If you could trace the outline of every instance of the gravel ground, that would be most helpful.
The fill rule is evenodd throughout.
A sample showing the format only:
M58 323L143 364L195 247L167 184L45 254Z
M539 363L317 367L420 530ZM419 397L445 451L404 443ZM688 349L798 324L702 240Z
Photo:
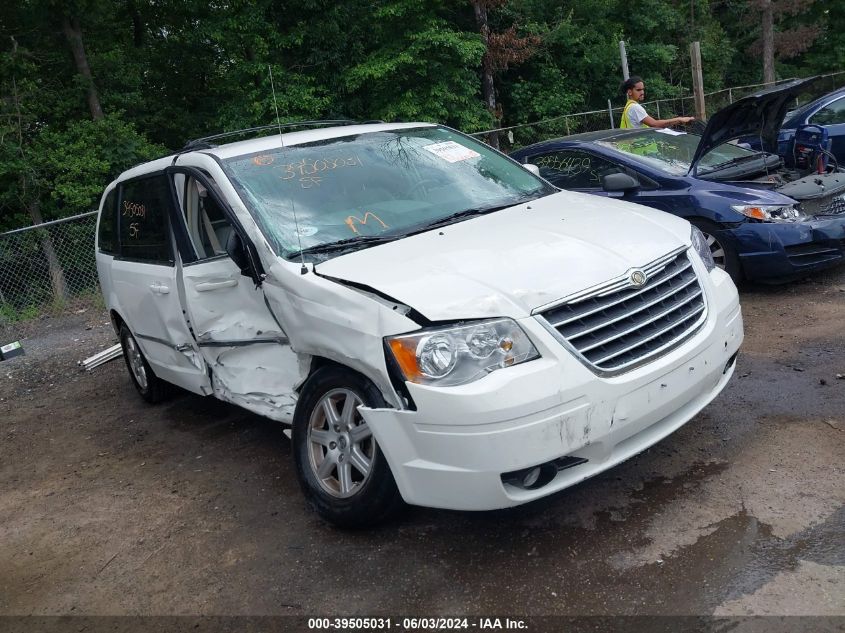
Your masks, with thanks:
M0 329L0 344L21 338L26 355L0 362L0 615L491 615L845 615L845 340L845 269L782 287L748 287L741 292L747 334L734 378L722 395L685 427L645 453L593 479L540 502L503 512L465 513L412 508L393 523L367 532L344 532L322 523L306 506L294 478L290 445L277 424L212 399L182 393L160 406L148 406L135 393L121 359L86 374L76 362L117 342L105 314L95 308Z

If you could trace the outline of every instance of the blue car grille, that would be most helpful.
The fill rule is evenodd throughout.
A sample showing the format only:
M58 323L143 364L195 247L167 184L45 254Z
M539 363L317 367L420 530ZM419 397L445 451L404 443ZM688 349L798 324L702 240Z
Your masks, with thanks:
M686 252L682 252L674 258L660 262L657 267L644 267L649 279L640 287L632 287L628 282L623 289L608 291L605 286L597 292L551 308L540 314L592 368L604 373L621 373L668 352L679 345L696 331L707 315L703 291Z
M839 214L845 213L845 194L841 194L833 198L833 199L826 209L825 213L830 215Z
M811 199L801 201L800 206L801 211L807 215L815 216L816 215L837 215L845 213L845 193L840 193L836 195L832 195Z

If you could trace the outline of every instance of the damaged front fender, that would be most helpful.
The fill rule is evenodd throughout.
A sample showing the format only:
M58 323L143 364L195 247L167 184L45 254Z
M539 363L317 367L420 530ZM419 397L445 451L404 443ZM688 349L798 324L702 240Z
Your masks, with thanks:
M384 336L412 331L421 326L404 314L407 310L398 304L392 307L387 300L378 300L354 289L321 277L311 272L302 276L297 268L278 261L272 264L262 287L272 312L283 325L290 338L292 350L301 356L325 358L357 371L373 382L391 406L402 409L405 405L389 381L383 344Z

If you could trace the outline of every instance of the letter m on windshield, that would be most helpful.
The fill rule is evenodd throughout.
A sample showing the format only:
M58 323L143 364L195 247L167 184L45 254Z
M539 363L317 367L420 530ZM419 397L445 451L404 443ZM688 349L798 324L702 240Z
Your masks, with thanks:
M364 214L363 219L356 216L351 215L346 218L345 222L353 232L353 233L358 234L358 230L355 224L366 225L370 218L374 219L380 223L384 229L388 228L386 224L375 214L369 211Z

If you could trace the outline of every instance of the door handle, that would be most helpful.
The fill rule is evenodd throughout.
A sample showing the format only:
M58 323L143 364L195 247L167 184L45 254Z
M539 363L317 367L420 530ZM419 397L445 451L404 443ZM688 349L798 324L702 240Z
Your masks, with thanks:
M236 286L238 282L234 279L229 279L218 282L206 282L198 283L195 287L198 292L204 292Z
M168 294L170 291L168 286L164 285L159 282L155 282L150 284L150 288L154 293L161 294Z

